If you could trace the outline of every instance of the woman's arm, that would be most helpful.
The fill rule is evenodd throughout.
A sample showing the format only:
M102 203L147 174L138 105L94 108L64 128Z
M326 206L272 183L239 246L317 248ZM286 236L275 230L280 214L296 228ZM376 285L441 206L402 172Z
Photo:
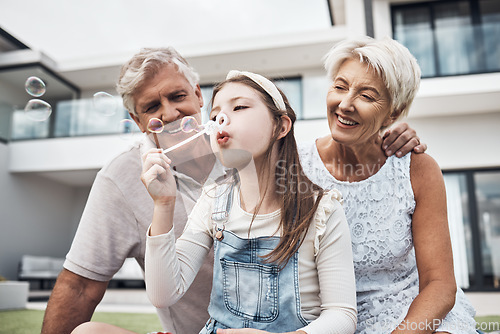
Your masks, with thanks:
M411 154L410 174L416 205L412 220L412 231L419 277L419 294L411 304L405 319L393 333L432 333L438 328L441 321L453 307L455 301L456 285L454 274L452 252L447 218L446 195L444 182L440 168L434 160L428 154Z

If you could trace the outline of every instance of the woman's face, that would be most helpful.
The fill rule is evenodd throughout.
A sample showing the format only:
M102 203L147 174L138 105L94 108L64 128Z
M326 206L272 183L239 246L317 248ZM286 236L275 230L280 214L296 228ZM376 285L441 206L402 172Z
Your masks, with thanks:
M219 152L222 163L229 167L233 167L238 168L238 164L245 164L245 161L252 158L257 161L267 150L272 139L275 126L271 113L259 94L253 89L241 83L226 83L214 98L212 111L210 117L213 121L218 113L222 112L227 116L226 123L222 130L222 133L217 132L211 139L212 147L215 152Z
M370 68L365 64L355 59L349 59L342 64L327 94L327 106L328 120L332 138L336 141L343 144L348 145L360 144L368 141L378 134L380 129L384 126L388 126L392 123L391 114L391 103L388 92L383 81L374 70Z

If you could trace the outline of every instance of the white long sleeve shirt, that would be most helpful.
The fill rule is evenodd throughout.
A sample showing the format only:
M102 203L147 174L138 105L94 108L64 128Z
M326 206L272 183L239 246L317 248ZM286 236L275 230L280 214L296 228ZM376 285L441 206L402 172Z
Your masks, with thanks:
M301 310L303 317L311 323L300 329L309 334L344 333L354 333L356 326L356 308L355 285L350 233L344 212L339 201L341 197L337 191L329 191L321 200L314 218L299 251L299 279ZM204 192L191 213L182 236L176 242L172 229L169 233L151 237L148 232L146 247L146 260L145 270L147 294L153 304L161 308L171 306L183 295L190 285L213 244L214 234L214 227L211 217L214 195ZM235 191L232 210L224 228L243 238L254 238L264 236L278 236L277 229L280 219L280 211L256 216L249 230L253 214L246 212L241 208L237 190Z

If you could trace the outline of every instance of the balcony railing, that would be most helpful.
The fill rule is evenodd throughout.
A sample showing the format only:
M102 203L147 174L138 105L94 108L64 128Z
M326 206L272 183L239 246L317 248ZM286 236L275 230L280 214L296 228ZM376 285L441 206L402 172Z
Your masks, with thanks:
M57 102L53 111L49 118L41 121L34 119L31 114L23 109L19 110L14 110L12 119L11 140L17 140L47 138L69 137L95 135L117 134L135 132L140 132L139 128L130 118L127 111L123 107L120 97L111 97L104 104L100 106L96 104L94 99L85 99L61 101Z

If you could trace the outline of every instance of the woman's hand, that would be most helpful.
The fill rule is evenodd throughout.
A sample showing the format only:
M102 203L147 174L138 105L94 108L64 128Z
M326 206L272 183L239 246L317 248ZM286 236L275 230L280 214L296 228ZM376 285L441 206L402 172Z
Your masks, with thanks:
M170 166L171 160L163 153L161 149L151 149L142 156L142 167L141 180L152 198L156 204L169 203L173 200L175 201L176 193L177 189L175 179L171 171Z
M273 333L261 330L254 329L248 328L245 328L241 329L219 329L217 330L217 334L276 334L278 333ZM282 333L283 334L308 334L303 331L296 331L292 332Z
M391 156L395 153L397 157L401 157L405 155L413 150L416 153L424 153L427 149L427 145L421 142L414 129L410 128L408 124L403 122L404 123L399 123L384 132L382 139L383 139L382 148L387 156Z

